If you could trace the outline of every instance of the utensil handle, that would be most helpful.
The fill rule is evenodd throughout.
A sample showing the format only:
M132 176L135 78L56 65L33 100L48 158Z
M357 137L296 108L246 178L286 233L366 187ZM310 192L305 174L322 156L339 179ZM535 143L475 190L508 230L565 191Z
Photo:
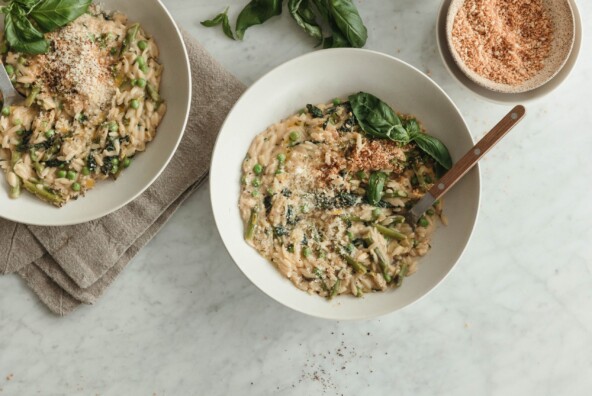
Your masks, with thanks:
M458 181L494 146L523 118L526 112L525 108L521 105L517 105L496 125L471 149L428 191L437 200L446 193Z

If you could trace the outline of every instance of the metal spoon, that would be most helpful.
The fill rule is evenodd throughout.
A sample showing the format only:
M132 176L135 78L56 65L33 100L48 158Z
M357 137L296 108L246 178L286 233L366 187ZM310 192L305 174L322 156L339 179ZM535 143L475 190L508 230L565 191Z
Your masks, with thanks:
M3 106L6 107L10 106L17 102L21 102L24 98L14 87L12 84L4 66L4 64L1 64L0 71L0 90L2 94L3 98Z
M523 105L517 105L472 148L416 203L406 215L406 221L413 226L415 226L423 214L471 169L475 166L480 159L508 133L524 116L526 111Z

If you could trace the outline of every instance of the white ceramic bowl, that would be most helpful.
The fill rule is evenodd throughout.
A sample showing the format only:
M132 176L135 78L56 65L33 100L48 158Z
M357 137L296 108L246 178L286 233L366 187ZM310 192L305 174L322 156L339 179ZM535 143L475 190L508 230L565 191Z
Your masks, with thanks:
M575 30L573 46L569 56L564 65L556 75L543 85L530 91L521 93L507 93L492 91L478 84L472 80L462 71L454 60L447 41L447 15L452 0L443 0L438 15L436 27L436 38L439 52L445 66L450 73L457 81L471 92L482 98L486 99L492 102L506 104L524 103L539 99L549 94L562 84L571 73L577 62L582 44L582 23L580 14L575 0L569 0L573 14Z
M61 208L56 208L33 197L24 191L19 199L13 200L8 197L8 187L4 175L0 175L0 217L27 224L54 226L76 224L100 218L118 209L131 201L148 188L164 169L174 153L182 137L189 112L191 96L191 77L188 57L180 32L168 11L159 0L101 0L103 9L121 11L128 15L130 21L139 22L149 35L154 37L160 49L160 60L165 67L161 83L161 94L167 103L167 112L158 129L156 137L147 147L146 151L137 155L132 166L125 171L117 181L102 181L83 198L70 202Z
M238 208L242 161L253 138L272 124L293 113L308 103L321 103L359 91L365 91L378 96L398 111L415 115L423 122L429 133L443 140L456 160L472 147L473 141L461 114L449 97L432 80L415 68L391 56L371 51L355 49L334 49L314 52L295 59L273 70L249 88L236 104L228 116L220 132L214 151L210 176L212 206L217 226L224 243L235 262L248 278L265 293L279 302L295 310L318 317L341 320L370 318L397 310L419 299L441 282L459 259L469 240L476 220L480 197L480 178L478 168L470 172L445 198L445 212L449 219L449 226L441 228L435 233L432 250L421 260L418 272L405 280L401 289L369 294L360 299L343 295L330 301L315 295L310 295L298 289L271 264L246 243L243 238L244 230Z

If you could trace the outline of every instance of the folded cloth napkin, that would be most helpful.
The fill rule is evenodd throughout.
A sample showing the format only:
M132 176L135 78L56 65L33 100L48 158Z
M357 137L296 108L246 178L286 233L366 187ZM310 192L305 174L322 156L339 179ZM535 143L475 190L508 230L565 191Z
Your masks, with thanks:
M191 65L193 92L190 116L184 136L175 155L160 177L140 197L116 212L100 219L79 225L60 227L27 226L0 219L0 274L18 273L51 311L59 315L67 315L82 303L93 304L143 246L147 244L188 196L206 179L215 138L227 113L244 90L244 85L226 71L188 34L184 32L184 38L188 51Z

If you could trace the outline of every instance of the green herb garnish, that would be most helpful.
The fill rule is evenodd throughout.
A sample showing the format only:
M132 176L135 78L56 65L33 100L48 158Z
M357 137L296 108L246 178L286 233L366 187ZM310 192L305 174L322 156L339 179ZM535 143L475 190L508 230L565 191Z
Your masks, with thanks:
M33 55L47 52L49 45L48 41L44 39L44 34L65 26L86 12L92 0L10 0L7 5L2 7L0 11L4 14L5 36L10 48L14 51Z
M452 166L452 160L449 152L445 145L438 139L422 132L417 121L413 119L405 121L405 125L389 105L373 95L364 92L360 92L349 97L353 113L363 131L369 136L382 139L386 139L403 144L414 142L420 149L431 157L445 169L450 169Z
M288 11L296 23L310 36L316 39L326 48L349 47L363 47L367 39L367 30L352 0L286 0ZM262 24L271 18L282 14L283 0L251 0L243 9L237 18L234 35L227 20L226 11L207 21L201 22L205 27L212 27L222 23L226 35L232 39L237 38L242 40L247 29L253 26ZM325 38L321 25L323 21L332 33Z

